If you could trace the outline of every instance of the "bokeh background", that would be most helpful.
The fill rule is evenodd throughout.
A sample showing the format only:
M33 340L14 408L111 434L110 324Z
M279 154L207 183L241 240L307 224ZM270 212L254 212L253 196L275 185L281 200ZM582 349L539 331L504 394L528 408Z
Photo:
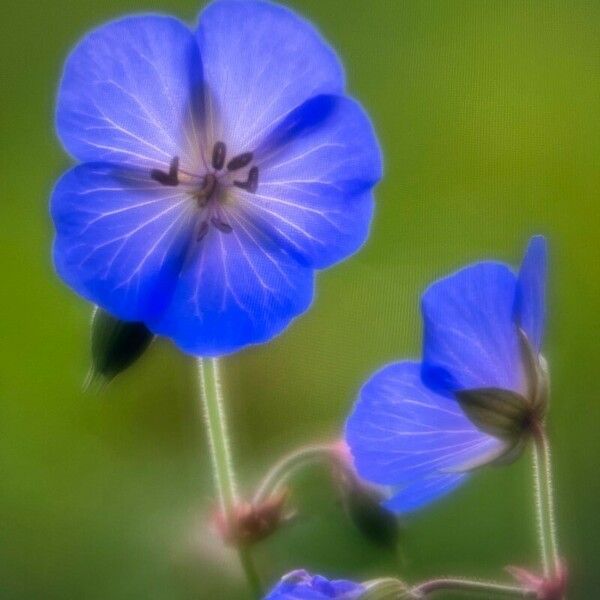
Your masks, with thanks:
M226 359L224 368L236 463L246 490L281 453L305 442L337 437L361 382L385 361L419 354L421 330L418 309L419 294L428 282L469 261L489 256L517 263L530 233L547 234L551 247L550 314L547 347L553 378L552 424L561 543L573 572L571 599L596 598L600 589L599 459L600 269L600 5L599 1L296 0L289 3L316 23L344 57L350 88L371 113L385 150L386 176L378 191L378 207L369 241L357 256L319 277L315 307L274 342ZM205 528L203 515L212 502L209 463L199 413L195 364L164 340L154 345L141 361L99 395L85 395L80 387L88 367L90 306L75 296L53 275L50 256L52 229L47 207L53 181L69 164L53 133L53 103L63 60L71 45L92 26L130 11L163 11L194 22L199 0L52 0L7 0L0 7L1 224L0 415L0 599L5 600L45 599L136 600L245 599L246 595L234 563ZM347 521L321 471L308 472L295 488L303 510L296 524L260 546L256 559L269 582L295 566L358 579L396 572L413 581L429 575L466 574L497 577L505 564L534 564L536 557L529 460L525 458L510 468L487 471L443 502L404 520L398 557L364 540Z

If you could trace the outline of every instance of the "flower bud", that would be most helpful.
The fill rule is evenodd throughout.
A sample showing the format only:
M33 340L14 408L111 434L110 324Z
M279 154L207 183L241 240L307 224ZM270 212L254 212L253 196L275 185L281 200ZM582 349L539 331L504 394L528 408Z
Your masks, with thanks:
M123 321L114 317L100 307L93 312L91 327L91 366L85 386L89 387L96 382L101 381L107 383L120 373L132 365L147 349L154 337L143 323Z
M506 570L523 586L524 590L532 594L535 600L561 600L565 597L568 580L568 573L565 565L561 562L553 575L549 577L544 577L520 567L512 566L507 567Z
M235 545L250 545L258 542L268 537L282 525L290 519L291 515L284 513L285 504L288 495L286 490L272 495L267 499L259 503L240 502L235 509L232 523L228 523L224 514L220 511L216 514L214 520L217 530L226 544Z
M375 544L390 549L395 549L399 535L399 527L398 522L394 515L381 504L386 497L379 488L360 479L353 466L351 455L345 443L340 442L332 447L339 461L339 468L335 475L342 497L344 508L350 520L364 537Z

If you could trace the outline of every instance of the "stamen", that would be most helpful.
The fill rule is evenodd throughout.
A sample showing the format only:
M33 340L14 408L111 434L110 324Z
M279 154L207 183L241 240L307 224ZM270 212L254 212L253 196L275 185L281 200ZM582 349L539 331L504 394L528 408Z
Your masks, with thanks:
M226 223L215 217L211 217L211 222L217 229L223 233L231 233L233 230L231 226L227 223Z
M247 180L244 182L234 181L234 185L251 193L256 193L258 186L258 180L259 172L258 167L255 166L250 169Z
M205 237L209 230L209 225L207 221L203 221L200 226L197 235L197 240L198 242L202 240Z
M150 172L150 177L162 185L174 187L179 184L178 172L179 168L179 157L176 156L171 160L169 172L168 173L159 169L152 169Z
M224 143L219 141L215 144L213 148L212 161L212 165L215 170L221 170L224 166L226 154L226 147Z
M234 171L242 168L246 166L251 162L253 158L253 154L251 152L247 152L236 156L229 161L226 168L230 171Z

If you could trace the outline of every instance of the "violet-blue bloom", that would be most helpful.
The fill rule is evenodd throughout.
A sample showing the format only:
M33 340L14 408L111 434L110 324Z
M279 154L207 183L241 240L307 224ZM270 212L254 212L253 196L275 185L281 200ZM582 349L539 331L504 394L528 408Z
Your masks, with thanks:
M346 95L343 69L333 51L310 24L283 7L257 0L216 0L202 12L195 32L174 18L153 15L129 17L106 24L83 38L67 59L58 95L57 130L63 145L80 164L67 172L54 188L51 207L56 230L54 257L57 272L75 291L123 320L143 321L154 333L172 338L185 351L210 357L273 338L311 305L315 272L346 258L362 245L368 234L373 208L373 188L382 175L380 150L371 123L358 103Z
M389 365L378 372L365 384L346 426L346 438L360 476L378 484L390 486L394 492L385 505L396 512L408 512L418 509L453 490L468 478L469 466L479 466L496 460L509 452L506 441L483 431L474 425L454 398L465 390L505 390L519 398L527 398L530 392L523 348L523 336L538 360L543 336L545 309L546 243L543 237L533 237L517 275L506 264L487 262L474 264L432 284L424 293L422 303L425 331L422 363L406 361Z
M329 580L319 575L312 575L302 569L290 573L282 578L280 582L275 586L265 598L265 600L355 600L365 591L364 586L350 581L342 580Z

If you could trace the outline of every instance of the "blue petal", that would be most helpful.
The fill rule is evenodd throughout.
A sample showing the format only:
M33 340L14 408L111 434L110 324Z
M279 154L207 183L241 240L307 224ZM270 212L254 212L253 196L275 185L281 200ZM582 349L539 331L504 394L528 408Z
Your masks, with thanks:
M201 138L198 128L202 111L202 66L198 49L192 32L177 19L159 16L137 16L112 22L90 33L73 50L66 63L58 95L57 118L58 133L66 149L80 161L102 161L168 170L171 159L179 155L181 169L196 171L200 159Z
M456 402L435 393L423 385L420 375L420 364L415 362L403 362L389 365L376 373L362 388L359 398L346 424L346 440L352 452L356 469L361 477L374 483L395 486L406 486L415 484L415 479L424 479L457 469L500 448L500 442L478 430L464 414Z
M160 313L170 299L186 252L190 223L189 198L173 188L165 188L137 171L125 170L104 164L85 163L67 172L58 182L52 196L51 209L56 231L54 250L55 267L62 278L80 294L121 319L143 321Z
M212 129L209 133L210 143L220 140L226 141L229 155L253 150L265 134L292 110L308 99L319 94L339 94L344 90L344 76L342 68L334 52L311 25L286 8L262 1L217 0L201 13L197 36L204 65L212 118Z
M254 194L242 193L244 202L255 221L304 263L317 268L323 268L345 258L360 248L368 235L373 209L372 188L381 176L381 154L371 123L358 103L344 97L316 96L294 111L268 136L259 162L260 174L258 191Z
M467 267L431 285L422 296L422 309L424 320L423 378L428 385L440 393L449 394L456 390L489 387L497 387L519 392L521 385L520 357L517 330L513 317L513 305L515 296L516 278L506 265L488 262Z
M418 510L431 503L449 494L466 481L469 475L456 473L446 473L416 480L396 493L391 499L387 500L384 504L388 509L396 513L408 513Z
M281 332L293 318L305 311L312 302L314 271L304 266L265 236L254 224L234 208L222 214L222 219L232 227L232 233L223 233L212 227L202 241L197 243L192 257L182 272L173 298L163 317L149 324L154 333L170 336L184 351L201 356L216 356L232 352L247 345L266 341Z
M330 580L318 575L314 576L303 570L298 570L285 575L264 599L267 600L356 600L364 591L364 586L347 580Z
M535 236L530 241L518 275L514 308L515 320L527 335L530 342L536 350L540 351L542 345L545 321L545 295L547 268L547 244L544 236Z

